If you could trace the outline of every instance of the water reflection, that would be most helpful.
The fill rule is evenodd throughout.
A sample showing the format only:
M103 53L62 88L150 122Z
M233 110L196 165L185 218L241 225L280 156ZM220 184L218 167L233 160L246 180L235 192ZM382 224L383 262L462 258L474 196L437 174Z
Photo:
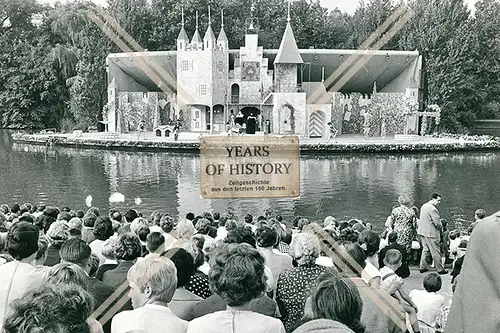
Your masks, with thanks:
M427 200L427 196L433 191L438 191L444 197L440 209L443 217L450 219L472 219L474 209L484 208L491 213L498 209L495 201L500 193L500 182L496 166L500 161L500 153L457 153L449 154L379 155L345 154L326 157L304 156L301 160L301 197L296 199L252 199L208 200L201 198L199 191L199 156L189 154L138 152L124 152L37 146L13 143L2 134L0 138L0 156L2 160L0 167L0 202L12 203L17 201L63 205L83 210L86 195L93 195L93 204L106 210L112 207L123 209L134 207L134 198L139 197L144 201L139 208L147 214L156 209L181 217L191 210L198 214L204 211L230 211L239 216L249 212L257 216L270 209L290 222L293 216L300 215L315 220L323 220L326 215L333 215L341 219L362 218L381 228L399 194L406 194L419 206ZM115 190L125 195L125 203L110 204L107 197Z

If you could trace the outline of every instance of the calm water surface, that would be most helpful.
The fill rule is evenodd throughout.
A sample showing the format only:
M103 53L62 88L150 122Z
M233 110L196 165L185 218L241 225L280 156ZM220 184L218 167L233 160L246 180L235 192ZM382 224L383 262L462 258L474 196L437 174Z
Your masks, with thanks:
M0 203L28 202L70 207L74 209L85 209L85 197L90 194L93 198L93 205L106 210L112 207L123 209L134 207L146 214L156 210L182 216L191 210L198 215L205 211L231 212L240 217L249 212L255 216L263 214L267 208L289 220L298 215L315 220L322 220L329 214L341 219L358 218L372 223L380 230L399 194L406 193L418 207L423 204L431 192L437 191L444 197L439 211L443 217L451 221L472 220L474 209L485 208L489 214L500 210L497 203L500 196L500 179L499 174L500 152L479 152L400 155L375 155L347 154L324 157L304 156L301 160L301 197L296 199L250 199L210 200L202 199L199 192L199 156L194 154L107 151L40 146L12 143L10 132L2 130L0 134ZM125 203L109 204L108 199L112 192L119 192L125 195ZM142 205L136 206L133 200L138 197L142 199Z

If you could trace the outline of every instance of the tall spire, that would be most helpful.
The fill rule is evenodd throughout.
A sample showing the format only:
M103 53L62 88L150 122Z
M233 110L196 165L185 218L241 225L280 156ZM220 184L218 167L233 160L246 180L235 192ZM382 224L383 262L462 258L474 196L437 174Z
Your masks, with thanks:
M208 25L211 25L211 13L210 9L211 11L210 4L208 7Z
M211 26L211 15L210 6L208 6L208 25L204 38L205 49L214 49L216 43L216 39L212 29Z
M291 20L290 14L291 10L291 0L288 0L288 9L287 22L290 22Z
M178 36L177 41L177 45L179 50L184 50L189 42L189 39L187 34L184 28L184 12L182 7L181 12L182 18L181 25L181 29Z
M303 60L301 56L298 48L296 42L290 22L290 5L292 3L288 0L288 12L287 23L285 31L274 63L295 64L302 64Z
M201 50L203 45L198 29L198 11L196 11L196 26L194 34L192 38L191 45L196 49L197 49Z
M223 10L221 7L221 29L219 35L217 39L217 43L220 48L224 50L227 50L228 48L228 40L224 30L224 17Z

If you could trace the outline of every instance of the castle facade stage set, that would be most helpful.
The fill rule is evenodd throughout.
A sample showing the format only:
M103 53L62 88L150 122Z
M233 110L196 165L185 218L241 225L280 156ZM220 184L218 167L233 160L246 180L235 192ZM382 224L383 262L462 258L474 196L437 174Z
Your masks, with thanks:
M422 56L416 51L372 51L321 49L298 49L289 16L279 50L266 50L259 46L258 31L251 22L245 36L245 45L238 50L230 50L223 24L216 39L210 20L202 40L198 28L198 18L193 36L190 40L184 28L184 17L178 38L176 51L139 52L110 54L107 58L108 88L108 101L104 113L108 131L117 132L136 131L141 121L147 131L156 131L159 136L170 125L179 124L182 131L216 134L226 132L235 123L245 124L248 117L254 116L255 131L286 135L293 134L309 138L328 138L330 134L330 123L338 130L338 134L362 134L369 118L368 136L382 136L393 134L427 134L439 121L439 112L423 109Z

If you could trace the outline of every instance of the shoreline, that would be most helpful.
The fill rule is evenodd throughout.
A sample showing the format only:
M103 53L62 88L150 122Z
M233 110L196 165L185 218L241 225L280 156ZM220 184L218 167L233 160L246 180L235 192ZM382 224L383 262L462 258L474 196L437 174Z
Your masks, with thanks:
M500 140L469 137L456 139L452 137L410 136L403 138L388 137L384 139L377 137L370 137L368 140L361 136L351 135L344 135L337 137L336 142L323 139L300 138L300 154L315 154L322 155L344 153L414 153L437 152L482 151L500 150ZM179 140L174 142L172 138L156 137L153 132L144 132L144 138L138 139L136 134L111 134L104 132L96 133L72 134L35 134L15 133L11 135L14 142L38 145L113 150L181 152L199 153L199 133L181 133Z

